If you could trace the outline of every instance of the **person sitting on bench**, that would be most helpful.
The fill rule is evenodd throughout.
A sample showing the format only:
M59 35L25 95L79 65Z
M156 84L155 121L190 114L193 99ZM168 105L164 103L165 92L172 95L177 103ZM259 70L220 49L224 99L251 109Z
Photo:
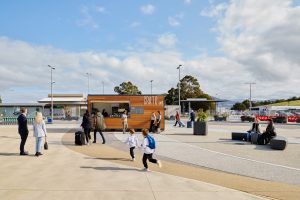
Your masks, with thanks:
M258 118L255 118L255 120L252 125L252 128L251 129L246 132L248 132L247 136L247 140L250 141L251 141L251 136L254 134L261 134L259 120Z
M272 138L276 136L276 134L274 124L272 119L268 119L268 125L265 132L259 137L258 142L260 144L264 145L269 143Z
M260 128L259 119L257 118L255 118L255 120L253 124L252 123L252 128L248 131L247 132L249 133L254 132L255 133L259 133L260 134L261 133Z

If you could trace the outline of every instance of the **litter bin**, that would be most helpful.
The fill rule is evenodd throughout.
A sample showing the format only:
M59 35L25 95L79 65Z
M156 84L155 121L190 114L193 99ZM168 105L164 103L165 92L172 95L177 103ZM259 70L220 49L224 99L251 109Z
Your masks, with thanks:
M192 121L187 121L187 128L192 128Z
M53 121L51 117L48 117L47 123L50 124L52 124Z

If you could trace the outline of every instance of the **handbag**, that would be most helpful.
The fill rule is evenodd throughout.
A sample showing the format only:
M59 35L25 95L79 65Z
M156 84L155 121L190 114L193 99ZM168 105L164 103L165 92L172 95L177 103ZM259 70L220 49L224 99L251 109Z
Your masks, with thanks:
M48 150L48 145L46 137L45 137L44 150Z

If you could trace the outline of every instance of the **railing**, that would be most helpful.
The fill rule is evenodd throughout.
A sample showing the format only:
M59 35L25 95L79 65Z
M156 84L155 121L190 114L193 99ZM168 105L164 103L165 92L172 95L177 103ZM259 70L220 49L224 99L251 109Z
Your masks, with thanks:
M14 125L18 124L17 118L15 117L4 117L0 119L0 124L3 125ZM27 118L27 122L28 124L32 124L34 120L34 118Z

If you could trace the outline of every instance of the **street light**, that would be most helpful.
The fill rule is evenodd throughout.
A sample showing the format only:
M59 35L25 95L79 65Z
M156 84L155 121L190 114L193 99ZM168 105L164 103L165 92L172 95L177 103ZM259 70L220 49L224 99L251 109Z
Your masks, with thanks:
M150 80L151 86L151 96L152 94L152 84L153 80Z
M249 110L252 114L252 85L257 84L254 82L248 82L250 83L246 83L244 84L249 84L250 88L250 98L249 101L250 99L249 106Z
M86 73L88 80L88 90L87 97L89 93L90 83L90 78L91 74L90 73Z
M47 66L50 68L51 72L51 83L50 81L51 89L51 118L53 123L53 84L56 82L53 82L53 77L52 73L53 75L53 70L55 70L55 67L53 67L49 65Z
M102 81L102 92L104 95L104 81Z
M178 87L179 99L179 113L181 113L181 109L180 98L180 70L182 66L181 63L177 68L179 71L179 83Z

